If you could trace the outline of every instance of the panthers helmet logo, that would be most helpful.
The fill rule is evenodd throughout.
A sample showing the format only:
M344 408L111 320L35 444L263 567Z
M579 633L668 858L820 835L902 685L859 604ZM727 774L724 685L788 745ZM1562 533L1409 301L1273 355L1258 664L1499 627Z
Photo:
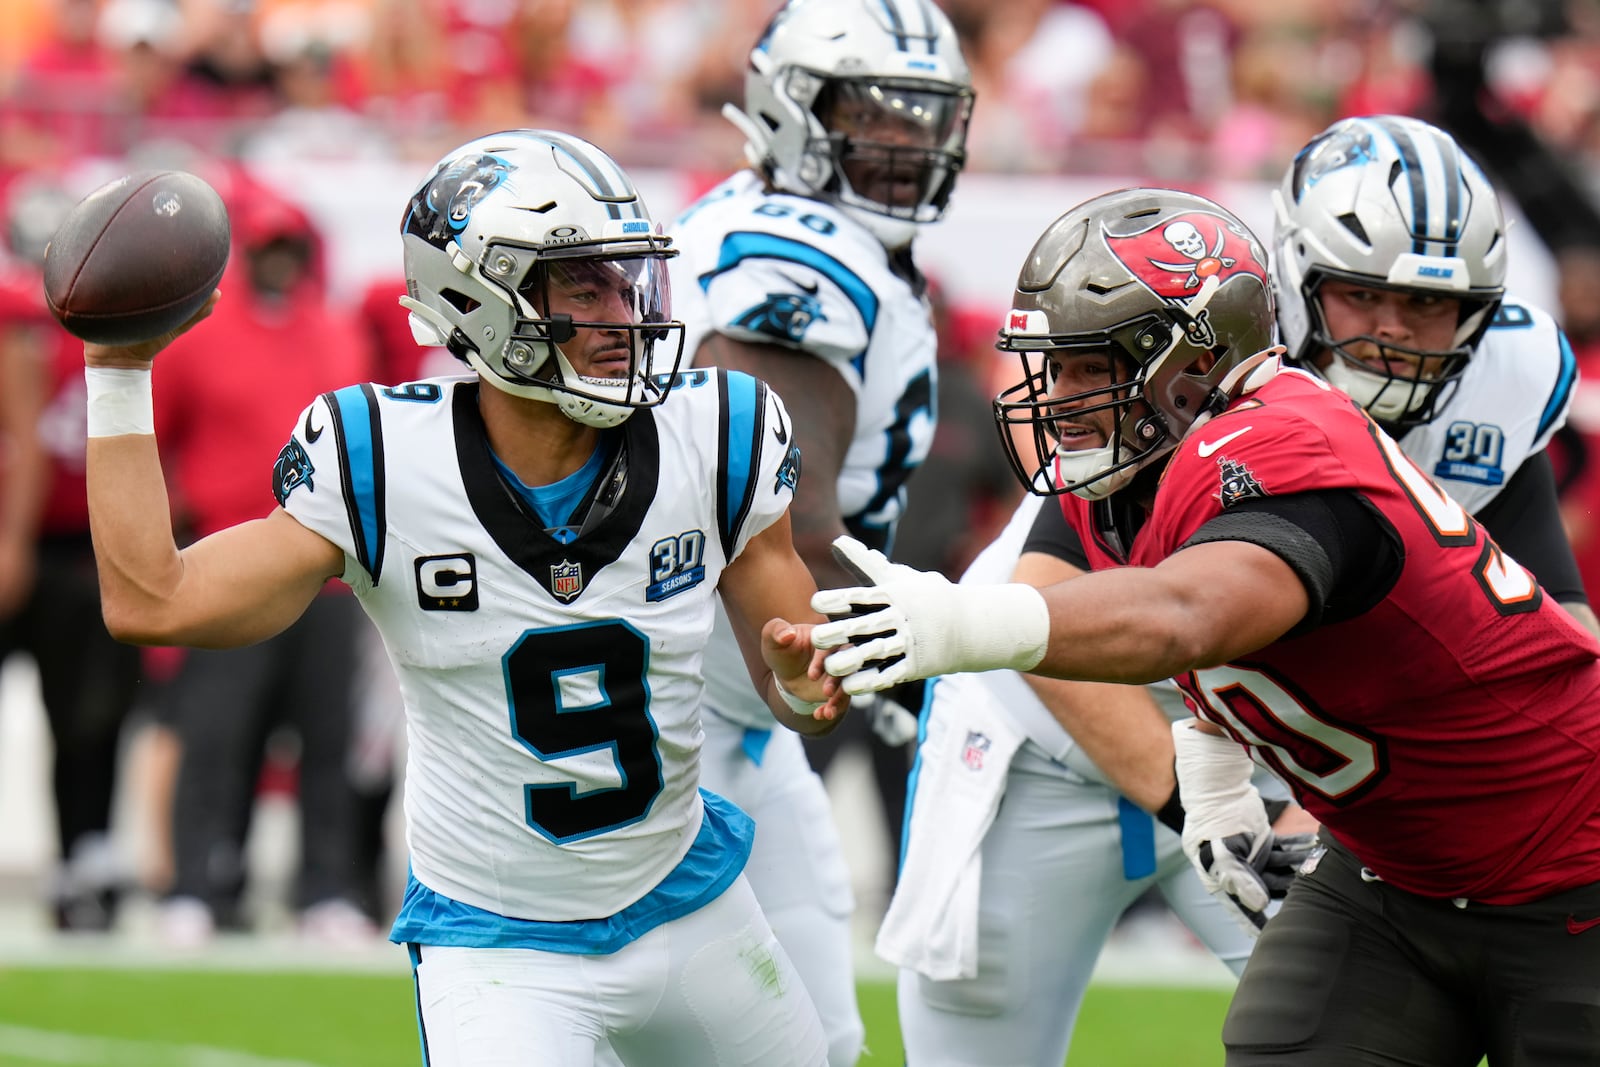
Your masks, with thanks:
M814 321L826 321L826 316L822 313L821 302L815 295L804 293L774 293L768 295L765 301L747 311L734 322L736 326L791 344L798 343Z
M443 248L458 237L465 228L474 207L501 184L512 168L505 160L492 154L457 157L441 168L413 197L409 206L404 232L419 236L436 246Z

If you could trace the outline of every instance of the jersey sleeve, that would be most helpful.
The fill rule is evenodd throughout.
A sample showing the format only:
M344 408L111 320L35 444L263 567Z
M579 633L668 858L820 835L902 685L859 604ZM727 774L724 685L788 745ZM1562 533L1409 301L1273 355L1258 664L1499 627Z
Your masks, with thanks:
M1526 377L1528 385L1510 380L1487 390L1501 408L1522 406L1517 402L1524 393L1529 415L1537 415L1530 440L1521 454L1515 457L1516 463L1543 450L1557 431L1566 423L1578 380L1577 360L1567 336L1550 314L1531 305L1509 302L1503 304L1474 359L1484 356L1505 362L1507 374Z
M782 345L807 353L853 373L844 374L854 389L860 387L859 361L864 357L878 316L879 300L857 271L845 261L795 236L774 232L735 231L724 236L714 268L697 279L706 299L711 328L738 341Z
M343 579L359 592L376 585L381 573L386 532L383 499L384 474L380 414L376 394L371 385L355 385L321 395L305 409L277 459L273 473L273 488L278 504L303 525L342 548L347 558Z
M1188 435L1180 444L1163 479L1156 511L1150 519L1167 555L1177 550L1206 523L1242 504L1262 498L1309 492L1361 488L1358 476L1340 459L1344 453L1373 449L1375 427L1352 403L1342 405L1331 419L1324 411L1301 413L1290 405L1270 404L1233 409Z
M719 371L722 381L716 502L718 527L725 558L731 561L740 554L750 539L772 525L790 507L800 474L800 451L794 440L792 423L781 398L762 381L741 372Z

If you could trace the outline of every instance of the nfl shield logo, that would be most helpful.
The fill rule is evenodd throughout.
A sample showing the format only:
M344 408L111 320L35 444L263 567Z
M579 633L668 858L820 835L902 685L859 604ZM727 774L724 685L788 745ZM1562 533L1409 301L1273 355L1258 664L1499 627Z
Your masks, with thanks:
M972 771L979 771L983 769L985 754L991 745L991 741L986 734L968 730L962 756L963 763Z
M563 560L562 562L551 566L551 589L553 594L564 602L570 602L581 593L583 586L581 564Z

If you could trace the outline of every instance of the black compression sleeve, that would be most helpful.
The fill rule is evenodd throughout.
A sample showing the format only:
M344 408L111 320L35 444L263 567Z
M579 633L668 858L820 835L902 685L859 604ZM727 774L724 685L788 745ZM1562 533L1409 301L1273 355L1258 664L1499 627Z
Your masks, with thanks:
M1588 603L1579 570L1561 521L1552 464L1547 454L1542 451L1524 462L1495 498L1475 515L1502 551L1531 571L1548 594L1559 603Z
M1398 579L1404 558L1399 535L1363 497L1350 490L1331 490L1252 499L1235 506L1203 525L1183 546L1227 540L1251 542L1275 553L1295 570L1311 599L1308 614L1288 635L1296 636L1316 627L1356 617L1377 604Z
M1046 498L1023 545L1023 552L1040 552L1066 562L1083 571L1091 569L1081 541L1076 533L1067 523L1058 499Z

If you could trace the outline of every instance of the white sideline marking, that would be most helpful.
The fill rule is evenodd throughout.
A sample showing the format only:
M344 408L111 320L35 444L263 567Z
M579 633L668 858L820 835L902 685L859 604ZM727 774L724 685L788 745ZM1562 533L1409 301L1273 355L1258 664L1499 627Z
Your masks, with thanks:
M257 1067L326 1067L309 1061L268 1058L237 1051L198 1045L167 1043L145 1040L98 1037L0 1024L0 1046L6 1054L44 1062L82 1067Z

